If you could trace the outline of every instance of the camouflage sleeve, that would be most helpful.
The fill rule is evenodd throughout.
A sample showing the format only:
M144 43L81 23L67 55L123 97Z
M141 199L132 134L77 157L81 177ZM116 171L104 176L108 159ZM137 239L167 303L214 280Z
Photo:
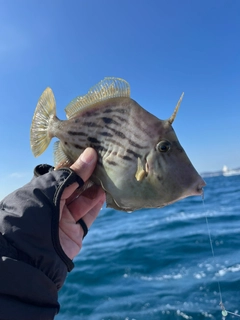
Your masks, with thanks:
M53 319L59 310L58 297L58 291L62 286L66 278L67 272L71 271L74 266L73 262L67 257L61 247L59 239L59 213L60 199L64 188L76 181L82 186L83 182L70 168L63 168L54 172L49 165L38 166L35 170L35 176L31 182L7 196L0 204L0 319L19 320L39 320Z

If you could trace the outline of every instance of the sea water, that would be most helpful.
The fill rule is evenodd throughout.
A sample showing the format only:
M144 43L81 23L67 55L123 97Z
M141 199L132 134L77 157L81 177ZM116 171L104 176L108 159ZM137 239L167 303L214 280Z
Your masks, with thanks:
M59 294L59 301L62 307L56 320L134 320L209 319L222 319L220 301L219 284L221 289L222 301L227 310L240 314L240 175L227 177L222 176L205 178L207 184L204 194L204 204L201 197L190 197L162 209L146 209L137 211L130 214L109 209L103 209L85 239L81 252L74 261L76 267L69 274L65 283ZM213 257L209 240L208 227L209 227L214 253ZM225 319L240 319L229 314ZM209 225L206 224L206 216Z

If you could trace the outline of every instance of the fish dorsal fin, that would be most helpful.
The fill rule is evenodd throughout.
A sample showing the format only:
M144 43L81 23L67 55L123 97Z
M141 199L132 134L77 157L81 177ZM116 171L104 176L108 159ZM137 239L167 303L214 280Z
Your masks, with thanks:
M79 96L69 103L69 104L65 109L66 115L68 119L73 118L78 111L88 107L98 102L106 100L110 98L123 97L130 97L130 88L129 84L125 80L118 78L110 77L106 77L101 81L90 89L87 94L83 96Z

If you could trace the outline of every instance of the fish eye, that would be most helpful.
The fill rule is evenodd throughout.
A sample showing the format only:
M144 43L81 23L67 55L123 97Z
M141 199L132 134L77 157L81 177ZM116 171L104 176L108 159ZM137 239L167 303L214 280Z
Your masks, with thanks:
M169 151L171 146L170 142L165 140L166 141L160 141L157 145L157 150L160 152L167 152Z

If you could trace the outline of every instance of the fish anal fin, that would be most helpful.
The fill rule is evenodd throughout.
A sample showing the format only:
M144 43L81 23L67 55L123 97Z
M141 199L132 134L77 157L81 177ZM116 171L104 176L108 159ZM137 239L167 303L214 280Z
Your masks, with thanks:
M144 171L142 163L140 158L138 156L138 161L137 170L135 174L135 177L137 181L142 181L146 174L146 172Z
M102 101L112 98L123 97L130 97L130 86L125 80L118 78L111 77L107 77L91 88L86 95L78 97L71 101L65 109L66 115L68 119L73 118L80 110L84 110L86 108L90 108L90 106Z
M59 169L63 167L70 167L73 163L68 157L63 150L61 145L60 141L56 141L54 145L54 161L55 169Z

